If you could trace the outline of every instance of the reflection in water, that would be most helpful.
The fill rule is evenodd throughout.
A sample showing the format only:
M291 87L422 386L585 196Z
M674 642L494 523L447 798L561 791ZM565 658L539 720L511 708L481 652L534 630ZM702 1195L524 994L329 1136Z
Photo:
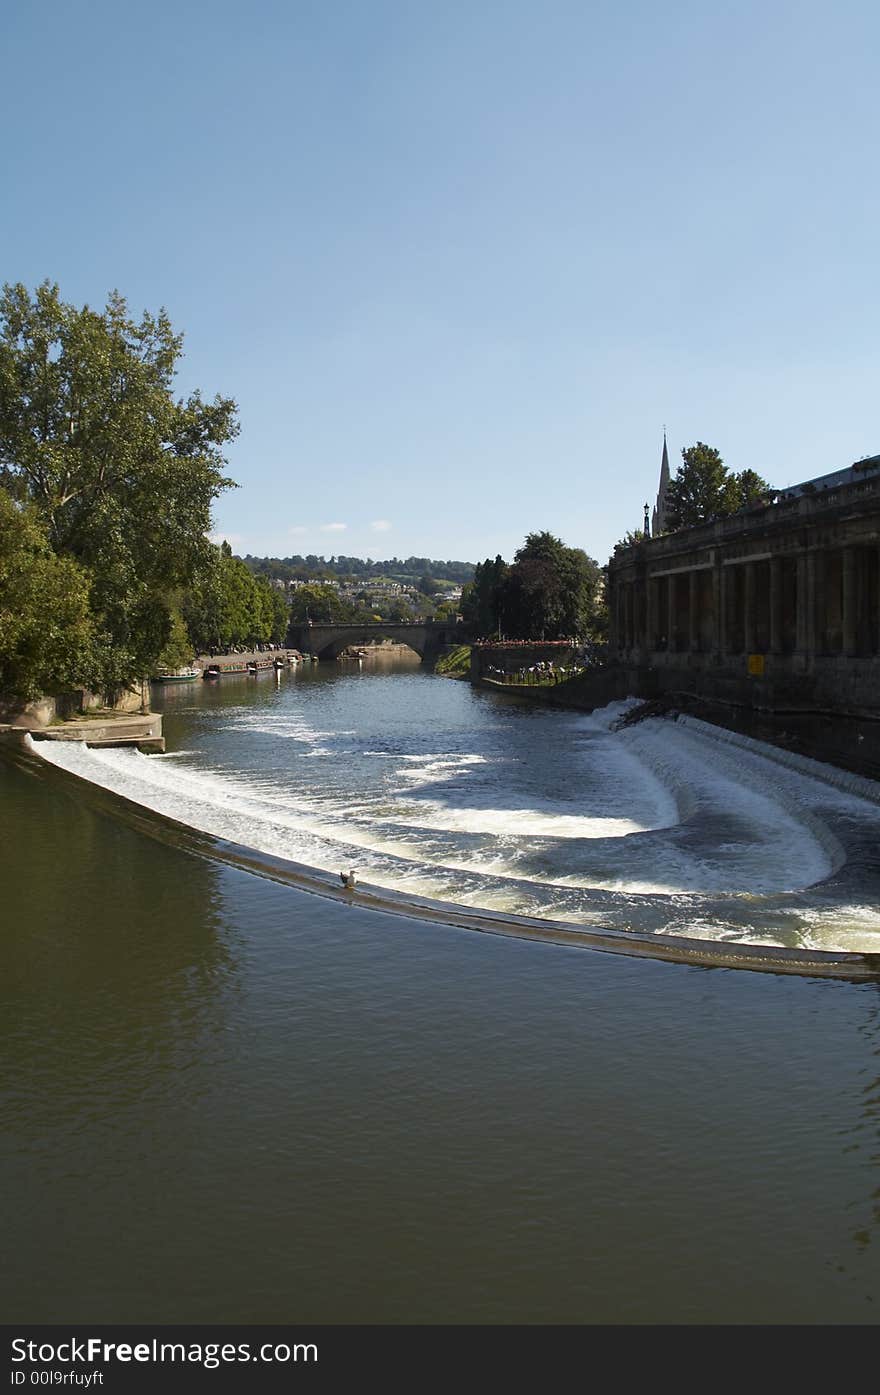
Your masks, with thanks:
M7 1321L490 1323L695 1322L875 1322L880 1285L877 1215L878 998L875 986L698 970L473 935L342 906L187 856L115 821L51 771L38 780L0 763L0 1026L6 1039L0 1188L7 1204L7 1256L0 1291ZM281 688L300 699L310 741L250 731L246 723L278 716L275 683L197 697L168 722L173 744L194 754L156 762L156 769L191 766L193 779L245 780L253 794L334 804L341 786L289 777L284 744L301 747L300 770L334 763L304 752L348 740L354 700L364 722L369 767L391 765L404 786L405 756L445 752L519 759L520 806L551 817L581 817L578 801L552 789L553 810L535 804L545 779L525 759L555 733L576 744L578 718L548 725L517 713L491 735L497 707L475 701L481 749L473 749L471 696L450 684L403 676L441 705L431 718L426 695L381 738L377 708L389 709L382 678L337 675ZM470 812L483 811L466 764L442 774L446 806L456 783Z
M869 1183L877 1183L870 1192L868 1221L853 1232L853 1239L859 1251L865 1251L872 1241L880 1224L880 1074L872 1074L872 1062L867 1062L862 1073L870 1078L860 1089L861 1102L860 1117L849 1129L844 1130L844 1137L848 1139L845 1151L854 1151L862 1154ZM880 1056L880 985L874 985L875 1010L859 1025L860 1035L864 1038L868 1053L876 1062ZM862 1209L863 1204L854 1201L852 1209Z
M156 876L155 853L109 820L93 817L70 790L69 794L28 781L0 761L0 843L14 862L3 879L4 928L0 982L0 1014L5 1024L4 1069L7 1073L12 1125L44 1113L45 1124L98 1116L110 1106L105 1089L95 1087L111 1074L131 1103L156 1087L156 1066L181 1080L206 1032L222 1031L223 1001L235 981L234 960L223 936L216 871L204 862L180 857L178 875ZM41 1062L51 1062L51 1087L40 1099L27 1084L33 1069L41 1072ZM38 831L23 849L22 826Z

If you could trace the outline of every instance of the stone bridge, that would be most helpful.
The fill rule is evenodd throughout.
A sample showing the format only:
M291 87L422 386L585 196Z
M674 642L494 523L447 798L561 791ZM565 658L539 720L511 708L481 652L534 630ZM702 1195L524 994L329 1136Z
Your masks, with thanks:
M305 653L315 654L321 659L332 659L349 646L367 646L383 639L405 644L415 651L424 662L432 662L446 645L457 642L457 626L453 623L443 624L421 623L397 624L389 623L351 623L345 624L313 622L309 624L292 625L288 633L288 642Z

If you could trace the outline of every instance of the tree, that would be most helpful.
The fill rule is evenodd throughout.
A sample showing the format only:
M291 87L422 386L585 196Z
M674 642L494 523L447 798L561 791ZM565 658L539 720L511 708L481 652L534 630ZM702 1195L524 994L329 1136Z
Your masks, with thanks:
M297 624L310 620L316 623L338 623L347 619L347 607L333 587L307 584L296 589L292 599L290 613L291 622Z
M198 392L177 401L171 389L183 345L164 311L132 320L124 298L112 292L103 313L63 303L57 286L46 281L31 297L23 285L6 286L0 301L0 482L13 497L34 506L54 553L75 560L89 572L91 605L109 664L107 679L147 674L172 633L172 593L193 583L211 560L207 540L213 500L232 483L224 476L222 447L238 433L234 401L219 397L207 403Z
M403 599L394 598L382 607L382 619L395 624L406 624L413 623L417 618L411 606Z
M502 557L498 554L493 561L490 557L475 567L473 580L463 587L460 605L464 620L476 634L488 637L497 631L501 622L502 596L505 583L510 569Z
M283 644L286 639L289 622L289 607L285 593L277 588L269 587L270 624L270 640L274 643Z
M773 492L767 482L750 469L737 474L728 472L718 450L698 441L694 446L682 450L682 464L668 486L666 504L667 524L669 531L675 531L731 514L741 507L769 500Z
M740 472L733 477L736 482L738 501L737 507L741 508L770 502L775 492L768 483L754 471L749 468Z
M0 696L7 700L26 701L69 688L91 685L99 662L99 651L89 604L89 576L73 559L55 557L35 510L15 503L8 492L0 488Z
M512 637L555 639L588 634L597 610L601 575L598 564L581 549L567 547L549 532L529 534L523 546L518 550L503 587L500 602L504 618L504 631Z
M682 464L668 486L666 505L668 527L672 531L692 526L730 512L735 505L734 490L731 486L730 477L718 450L698 441L694 446L682 450Z
M157 658L157 667L162 670L174 670L191 663L193 656L193 643L182 615L176 606L171 612L171 625L169 638Z
M625 550L627 550L642 543L646 540L646 533L641 529L627 531L623 538L616 542L613 550L615 555Z

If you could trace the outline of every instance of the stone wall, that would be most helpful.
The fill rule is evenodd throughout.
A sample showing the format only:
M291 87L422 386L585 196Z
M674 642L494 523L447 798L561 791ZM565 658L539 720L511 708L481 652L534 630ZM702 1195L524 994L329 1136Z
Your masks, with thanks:
M122 689L110 694L96 694L84 689L75 690L54 696L44 696L28 704L0 704L0 720L14 727L30 729L50 726L53 722L105 710L127 713L140 713L149 709L149 684L128 689Z
M644 695L680 688L704 697L761 709L810 711L829 709L852 715L880 711L880 475L807 494L800 494L695 527L664 535L619 551L609 564L610 651L616 660L637 670Z

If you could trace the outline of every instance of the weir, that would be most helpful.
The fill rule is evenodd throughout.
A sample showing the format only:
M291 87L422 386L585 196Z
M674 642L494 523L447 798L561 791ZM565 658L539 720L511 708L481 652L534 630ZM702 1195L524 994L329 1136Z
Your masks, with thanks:
M339 684L317 674L224 708L216 731L200 722L202 754L184 750L157 757L72 746L34 747L25 757L49 779L76 780L81 795L152 835L295 887L396 915L551 943L702 964L839 977L874 977L880 960L880 887L874 849L880 827L879 786L839 788L797 759L772 760L760 743L718 741L710 728L653 720L617 733L611 729L625 705L592 716L519 710L410 669L409 675ZM357 869L357 890L344 892L338 871ZM438 755L429 734L439 721L447 752ZM406 725L405 709L419 712L418 726ZM217 700L199 689L194 704ZM357 711L364 731L347 728Z

